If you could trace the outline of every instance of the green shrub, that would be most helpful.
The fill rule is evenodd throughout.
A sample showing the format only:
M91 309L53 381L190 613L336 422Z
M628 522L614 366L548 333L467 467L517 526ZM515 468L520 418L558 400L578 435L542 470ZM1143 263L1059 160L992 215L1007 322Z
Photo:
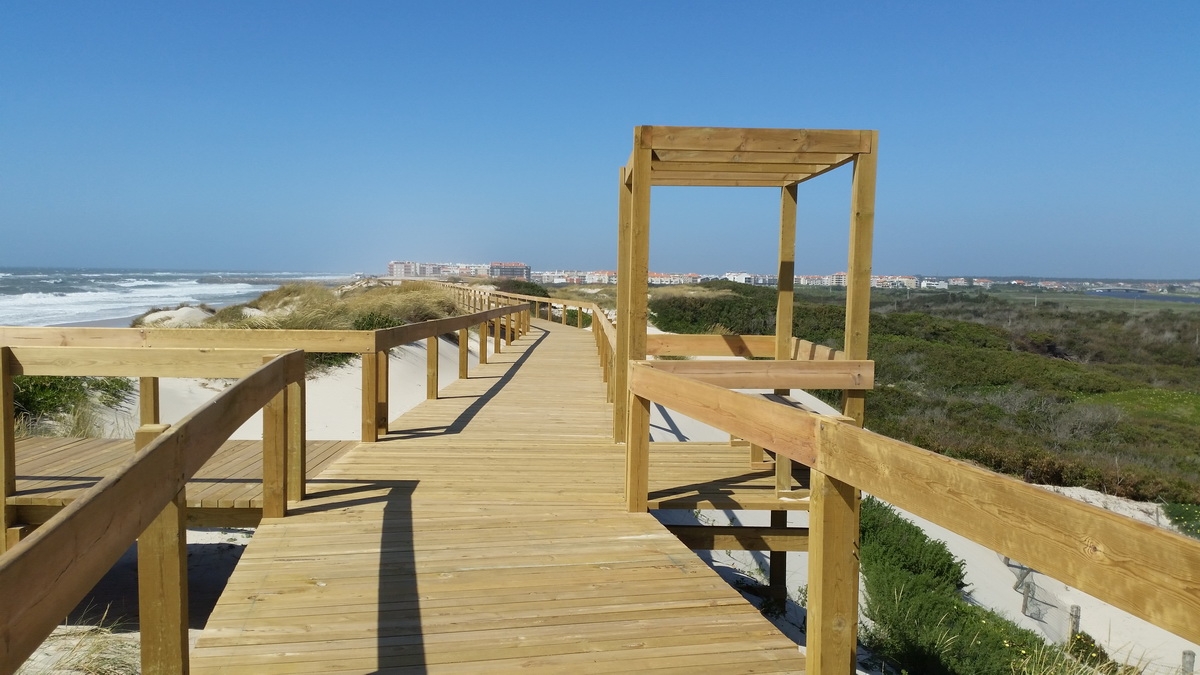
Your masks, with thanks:
M135 389L134 381L121 377L74 377L18 376L13 378L14 400L14 414L31 433L51 433L57 430L69 435L90 435L95 432L96 419L91 409L97 405L115 409L121 408L132 399Z
M1037 634L1020 628L1001 616L965 601L960 593L964 585L963 562L955 558L941 542L930 540L923 531L883 503L868 497L862 501L860 558L866 593L865 611L873 626L863 630L863 642L877 655L908 672L953 675L1011 675L1014 662L1046 644Z
M549 291L543 286L537 283L520 279L504 278L496 281L495 286L498 291L506 293L542 297L551 298Z

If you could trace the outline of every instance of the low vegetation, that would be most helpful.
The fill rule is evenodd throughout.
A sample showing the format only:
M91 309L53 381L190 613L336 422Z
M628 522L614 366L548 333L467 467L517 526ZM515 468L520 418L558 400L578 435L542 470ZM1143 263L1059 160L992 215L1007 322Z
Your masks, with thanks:
M1094 310L1071 311L1044 301L1036 307L987 294L906 294L877 292L871 319L870 355L876 362L876 388L867 394L867 425L875 431L1036 483L1085 487L1136 500L1200 504L1200 449L1195 440L1200 406L1200 313L1181 314L1169 309L1135 314ZM722 294L654 297L649 304L656 326L669 332L698 333L718 324L740 334L774 333L775 291L729 282L712 282L700 285ZM796 300L792 334L840 349L844 327L843 295L811 293ZM836 392L820 392L827 400L836 401Z
M202 325L207 328L288 329L293 330L376 330L456 315L459 311L452 293L442 286L417 282L408 282L398 286L366 282L336 289L313 283L288 284L267 292L246 305L235 305L223 308ZM334 353L310 353L306 355L310 370L334 367L350 362L355 355Z
M62 436L75 437L98 436L101 430L101 408L121 409L133 398L135 386L131 379L119 377L74 377L18 376L13 378L15 426L18 436Z

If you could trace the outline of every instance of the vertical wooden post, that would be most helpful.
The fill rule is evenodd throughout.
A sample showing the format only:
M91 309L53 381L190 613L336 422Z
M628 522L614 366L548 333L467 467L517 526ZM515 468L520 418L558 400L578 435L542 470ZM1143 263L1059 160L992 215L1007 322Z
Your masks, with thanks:
M139 381L139 425L149 425L160 424L160 394L159 379L155 377L141 377Z
M848 360L861 360L867 358L870 304L870 287L875 199L878 134L872 131L872 152L859 154L854 161L851 213L849 255L847 275L847 295L844 349ZM863 425L864 415L865 390L851 391L843 391L843 414L856 420L859 426Z
M377 353L373 350L362 354L361 421L361 441L368 443L376 442L378 438L378 427L376 423L376 416L378 408L376 399L378 387L376 381L378 375L377 360Z
M771 551L769 561L769 587L770 597L784 603L788 599L787 584L787 551ZM787 510L773 510L770 516L770 524L772 528L784 528L788 527Z
M487 342L487 336L489 322L485 320L478 326L478 340L479 362L481 364L487 364L487 351L488 347Z
M794 299L794 279L797 203L797 188L795 184L781 188L781 198L777 290L777 302L774 357L777 360L790 360L792 352L791 348ZM792 462L788 458L776 455L775 462L777 491L789 491L791 487ZM774 393L780 395L787 395L791 390L777 389Z
M493 354L497 354L501 353L501 319L497 317L493 319Z
M512 314L505 314L503 317L505 327L504 332L505 342L505 346L511 346L513 339L514 318Z
M809 614L807 639L806 670L813 673L836 673L853 672L856 654L859 573L858 558L859 492L853 487L813 469L811 482L808 606Z
M797 185L782 187L781 196L777 285L777 301L774 358L778 360L789 360L791 356L794 297L794 275L797 207ZM770 554L770 586L771 596L781 601L786 601L787 552L773 550ZM774 458L776 491L777 495L791 492L793 466L790 459L777 453ZM778 510L771 513L771 523L773 527L787 527L787 511ZM790 395L789 389L776 389L774 393L780 395ZM758 446L752 445L752 454Z
M287 415L287 468L288 472L287 487L287 500L300 501L306 498L307 463L306 446L306 399L305 372L302 358L297 373L293 374L294 380L288 384L287 401L288 410Z
M626 225L627 233L625 276L620 279L619 296L625 299L625 312L620 314L618 326L624 324L625 358L618 361L615 369L624 376L616 392L617 400L626 399L629 362L646 359L648 271L651 191L651 128L638 126L635 130L634 148L631 159L632 173L628 198L629 211ZM631 411L626 422L625 436L627 441L633 438L647 437L649 433L649 416L638 413L635 426Z
M809 574L809 625L806 667L813 672L844 672L855 665L858 605L859 491L852 486L832 478L814 469L811 473ZM871 152L858 154L855 159L852 192L845 337L846 359L866 359L869 327L870 283L878 134L872 131ZM864 416L864 392L843 391L843 413L862 427ZM820 444L824 449L836 451L825 428L822 424Z
M438 397L438 345L439 341L437 336L426 338L427 356L426 380L427 396L427 400L436 400Z
M577 328L582 329L583 327L583 308L584 307L580 306L575 309L577 310L576 325Z
M649 420L650 414L650 401L627 391L623 393L628 398L628 411L626 437L626 474L625 493L628 513L639 513L648 511Z
M0 347L0 553L6 551L15 541L9 542L9 531L15 524L15 509L8 504L8 498L15 494L15 409L13 379L14 365L12 361L12 353L10 347ZM14 532L12 536L14 540L18 538L18 533Z
M376 416L377 436L381 437L387 435L390 418L388 401L390 380L389 376L390 350L377 351L376 363L377 371L376 383L378 391L377 396L378 403Z
M561 325L566 326L568 322L567 311L567 304L563 302L561 311L560 318Z
M289 420L288 389L286 385L263 407L263 454L262 469L263 475L262 518L280 518L285 516L287 508L286 503L288 491L288 471L287 462L289 451L288 444ZM270 362L274 357L266 356L264 362Z
M629 359L629 322L624 319L629 310L628 285L630 276L629 265L631 189L627 174L630 167L621 167L620 174L618 209L617 295L616 332L616 351L614 356L612 381L613 397L614 442L623 442L625 438L627 405L627 363Z
M141 673L159 675L181 675L189 672L188 635L188 597L185 488L181 489L139 537L137 550L138 562L138 593L141 630ZM168 425L142 425L135 434L135 448L140 451L167 430Z
M459 330L458 377L466 380L469 376L469 331L466 327Z

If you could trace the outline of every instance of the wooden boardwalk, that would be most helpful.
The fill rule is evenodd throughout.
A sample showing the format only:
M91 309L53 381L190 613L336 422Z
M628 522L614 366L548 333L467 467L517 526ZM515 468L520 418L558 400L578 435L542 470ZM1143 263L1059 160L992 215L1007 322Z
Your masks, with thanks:
M699 672L802 672L803 659L797 647L650 515L624 512L624 449L611 443L611 419L590 333L535 320L535 330L482 366L472 365L471 377L442 389L440 400L427 402L392 423L389 436L377 443L360 445L329 465L308 487L312 496L285 518L264 520L240 561L192 654L193 673L394 672ZM689 476L684 492L745 495L774 482L766 473L745 479L745 450L710 446L703 452L729 457L735 478L722 478L725 468L704 472L668 452L658 471L664 484ZM671 465L686 465L673 480Z
M74 438L46 438L39 437L19 440L16 449L16 493L7 502L16 506L19 522L39 525L134 455L134 441L125 439ZM191 524L201 526L239 526L256 524L261 516L262 502L262 441L227 441L187 485L187 499ZM358 444L353 441L308 441L307 446L307 475L312 480L335 460Z

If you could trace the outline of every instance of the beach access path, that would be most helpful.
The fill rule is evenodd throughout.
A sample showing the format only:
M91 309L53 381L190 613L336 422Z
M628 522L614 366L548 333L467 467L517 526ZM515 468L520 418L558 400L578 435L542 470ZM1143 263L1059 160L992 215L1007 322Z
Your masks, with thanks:
M648 672L797 673L805 667L799 649L651 515L624 512L624 449L611 442L612 421L591 333L535 319L531 331L482 365L471 364L471 376L443 388L438 399L422 403L390 424L386 438L348 450L308 483L310 496L283 519L264 519L237 566L192 653L192 673L401 672L425 673L494 672ZM655 479L687 489L666 496L707 505L713 500L700 494L715 476L745 474L745 450L711 444L697 449L713 462L668 451L665 443ZM752 496L757 489L774 490L770 475L719 485L720 493Z

